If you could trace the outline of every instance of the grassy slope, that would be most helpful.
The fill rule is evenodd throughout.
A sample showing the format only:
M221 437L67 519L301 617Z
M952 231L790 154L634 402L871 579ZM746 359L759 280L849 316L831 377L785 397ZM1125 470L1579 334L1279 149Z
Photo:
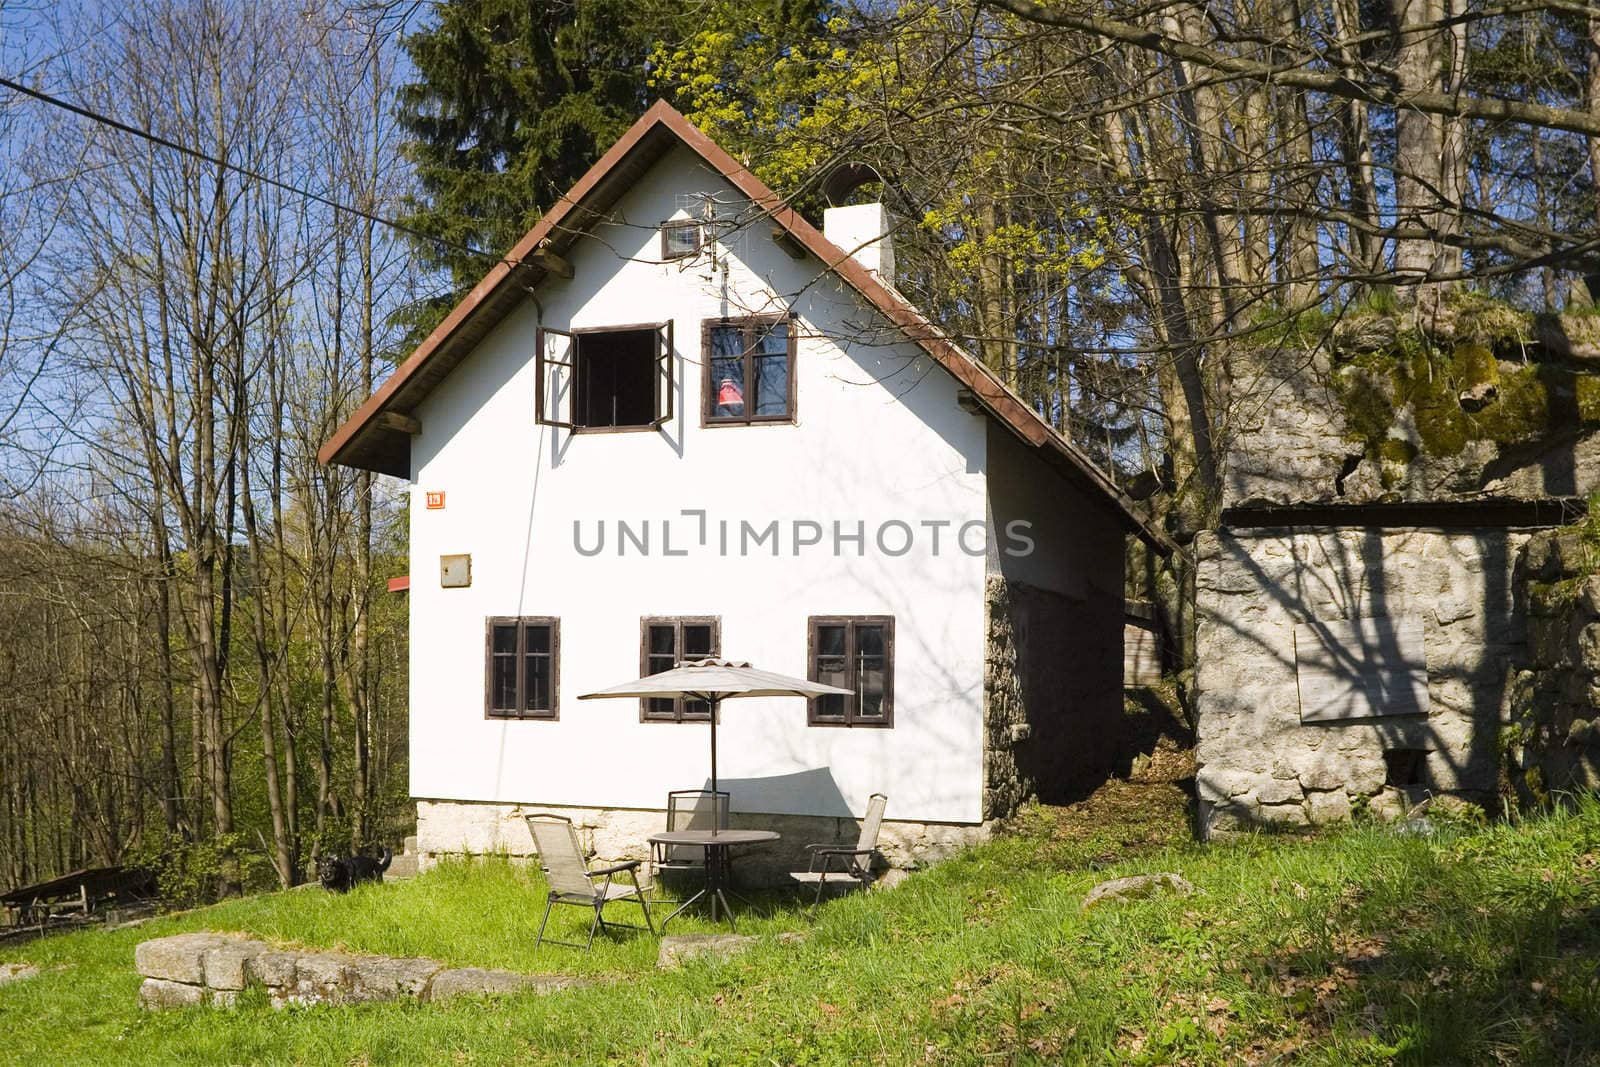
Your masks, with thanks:
M1115 785L1078 808L1034 813L1019 832L918 876L894 891L829 904L803 946L767 944L730 964L656 974L648 938L607 944L588 956L561 948L531 954L538 877L495 860L447 867L421 878L336 898L312 889L236 902L129 930L62 935L0 952L57 970L0 989L0 1061L22 1063L498 1063L1195 1062L1590 1062L1600 1055L1600 803L1525 825L1423 838L1370 827L1315 841L1263 838L1202 849L1183 843L1175 789ZM619 985L442 1007L387 1005L274 1012L259 1003L233 1012L188 1011L149 1016L136 1010L132 947L147 937L198 928L246 930L267 937L526 970L570 969L626 975ZM1202 889L1202 896L1148 900L1080 913L1082 894L1105 876L1177 869ZM754 933L809 926L791 911L747 924ZM579 924L579 909L565 909L568 934Z

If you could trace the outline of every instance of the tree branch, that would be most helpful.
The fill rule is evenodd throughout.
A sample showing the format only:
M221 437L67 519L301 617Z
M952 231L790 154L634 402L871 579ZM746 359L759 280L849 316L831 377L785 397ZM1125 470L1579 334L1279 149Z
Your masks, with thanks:
M1225 54L1153 30L1115 20L1042 5L1032 0L981 0L984 5L996 7L1026 21L1093 34L1215 71L1248 79L1380 105L1468 119L1515 123L1600 137L1600 114L1509 100L1433 92L1403 92L1395 87L1358 81L1347 76L1272 65Z

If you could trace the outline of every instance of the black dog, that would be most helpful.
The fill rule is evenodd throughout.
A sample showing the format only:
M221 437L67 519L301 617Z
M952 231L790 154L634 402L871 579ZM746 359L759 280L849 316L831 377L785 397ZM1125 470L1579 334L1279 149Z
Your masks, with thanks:
M344 858L328 857L321 860L318 865L319 880L325 889L338 892L347 892L356 884L363 881L383 882L383 872L389 868L392 858L391 850L380 847L381 858L377 859L361 855Z

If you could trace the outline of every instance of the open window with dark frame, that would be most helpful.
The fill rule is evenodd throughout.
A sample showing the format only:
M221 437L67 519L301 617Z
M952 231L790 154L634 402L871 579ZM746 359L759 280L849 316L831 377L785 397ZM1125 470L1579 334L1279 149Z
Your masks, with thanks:
M559 717L559 620L551 617L489 617L486 622L485 716L491 718L524 718L553 720Z
M808 622L808 679L852 690L854 696L831 695L808 700L808 725L890 727L893 723L894 620L892 616L839 616L835 617L811 617Z
M640 654L641 677L668 671L684 661L720 656L720 618L708 616L646 617L641 619ZM673 698L647 698L640 701L641 722L708 721L709 705L702 701Z
M792 422L795 417L796 384L795 369L797 346L795 324L789 315L766 315L748 317L705 320L702 325L703 402L702 423L707 426Z
M624 325L567 331L544 326L539 330L536 375L536 407L538 422L582 432L650 430L672 419L675 403L673 332L671 321L658 324Z

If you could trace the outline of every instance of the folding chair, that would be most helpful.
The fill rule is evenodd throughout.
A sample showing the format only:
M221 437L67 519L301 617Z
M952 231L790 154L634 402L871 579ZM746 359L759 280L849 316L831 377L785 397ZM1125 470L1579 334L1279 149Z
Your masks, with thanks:
M872 862L887 801L886 794L876 793L871 795L858 840L854 848L830 844L813 844L805 846L810 858L809 870L795 873L790 877L802 885L815 883L817 888L813 907L820 904L830 873L834 876L833 884L865 889L872 881Z
M638 883L637 870L641 861L633 860L598 870L589 870L572 821L561 815L538 813L525 816L549 884L547 904L536 941L535 950L545 939L544 934L551 911L557 903L593 908L593 919L587 941L582 944L551 939L552 943L589 950L597 930L614 927L655 931L646 897ZM616 900L632 900L642 908L646 926L605 922L602 915L605 905ZM614 876L625 871L631 873L632 885L614 884Z

